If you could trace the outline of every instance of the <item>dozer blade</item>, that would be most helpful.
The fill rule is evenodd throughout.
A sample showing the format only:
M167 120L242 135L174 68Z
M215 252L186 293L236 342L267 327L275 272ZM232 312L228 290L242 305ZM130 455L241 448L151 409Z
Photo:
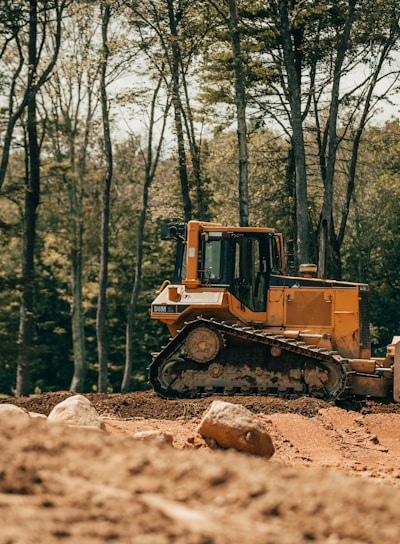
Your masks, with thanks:
M394 347L394 358L393 379L393 398L396 402L400 402L400 336L393 337L392 344Z

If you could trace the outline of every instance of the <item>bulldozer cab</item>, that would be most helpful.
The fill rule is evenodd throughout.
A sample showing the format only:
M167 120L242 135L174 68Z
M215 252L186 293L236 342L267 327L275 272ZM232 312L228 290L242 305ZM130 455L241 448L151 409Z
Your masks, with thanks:
M231 229L214 224L190 222L186 230L184 224L174 225L164 232L174 233L170 236L164 235L163 239L175 239L177 243L176 261L173 282L185 284L188 288L206 287L225 288L245 306L254 312L266 312L267 292L270 274L281 274L283 269L283 258L280 234L275 234L272 229L259 229L241 228Z

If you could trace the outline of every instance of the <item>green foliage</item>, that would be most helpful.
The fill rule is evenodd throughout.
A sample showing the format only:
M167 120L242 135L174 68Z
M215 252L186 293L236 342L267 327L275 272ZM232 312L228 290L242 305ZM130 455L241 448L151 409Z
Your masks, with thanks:
M35 323L35 351L32 368L32 385L33 391L42 392L60 390L68 390L73 371L70 307L64 295L68 287L59 280L50 267L39 264L37 268L36 296Z
M137 314L135 319L134 338L133 342L134 350L133 370L131 380L131 390L140 390L148 388L147 377L147 368L151 361L151 353L157 351L167 338L167 331L159 322L150 320L150 304L154 297L156 290L164 280L167 270L173 270L173 263L165 245L159 240L159 225L149 225L146 234L146 240L144 250L144 260L142 274L142 286L139 297ZM108 300L108 321L107 325L109 346L109 375L110 385L113 391L120 391L125 362L126 327L130 298L133 282L133 273L135 261L131 251L125 252L123 246L119 246L118 250L114 250L114 255ZM129 239L129 231L124 234Z
M352 211L352 219L348 229L343 256L343 264L347 278L370 283L371 321L374 334L374 346L381 354L394 335L400 335L400 223L398 219L400 211L400 124L398 120L379 127L373 127L369 129L363 142L361 165L359 174L360 184L354 199Z
M21 219L18 207L14 201L18 199L19 193L18 187L12 186L7 186L0 199L0 250L1 254L0 265L0 343L1 347L0 356L0 393L12 394L12 391L15 387L16 367L18 347L19 306L21 281L20 276L20 264L21 244L20 240L21 224Z
M0 355L0 393L11 394L15 384L15 380L17 355L18 325L19 315L18 292L18 278L9 274L7 278L2 274L0 277L0 343L2 347Z
M48 391L62 389L68 389L72 374L71 349L71 340L69 306L61 294L66 289L57 280L49 268L39 266L35 283L36 300L35 321L32 373L32 385L34 391ZM2 347L0 358L0 393L11 394L15 386L16 363L18 354L18 328L19 318L20 278L9 272L7 279L0 280L0 340Z

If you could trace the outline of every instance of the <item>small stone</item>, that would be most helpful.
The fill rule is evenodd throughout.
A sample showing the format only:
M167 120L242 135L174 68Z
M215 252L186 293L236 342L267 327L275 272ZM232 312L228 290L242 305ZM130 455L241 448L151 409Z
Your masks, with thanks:
M149 442L155 443L161 445L172 445L173 440L173 436L169 433L164 432L157 430L149 430L147 431L135 432L132 436L134 439Z
M47 420L47 416L44 414L39 413L35 412L29 412L30 417L34 419L38 419Z

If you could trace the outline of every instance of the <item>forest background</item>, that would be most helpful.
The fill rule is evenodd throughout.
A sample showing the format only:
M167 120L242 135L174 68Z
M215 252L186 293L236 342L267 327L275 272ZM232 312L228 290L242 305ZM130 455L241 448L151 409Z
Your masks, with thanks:
M318 262L320 276L370 283L371 294L371 328L374 353L380 355L393 336L400 334L400 123L398 118L400 62L400 7L397 0L324 1L302 0L144 0L140 1L0 0L0 245L0 393L22 395L54 390L114 392L148 388L146 366L167 337L166 329L149 319L149 306L159 285L172 273L174 245L159 241L160 224L168 220L207 220L236 225L268 226L284 233L289 273L296 273L301 262Z

